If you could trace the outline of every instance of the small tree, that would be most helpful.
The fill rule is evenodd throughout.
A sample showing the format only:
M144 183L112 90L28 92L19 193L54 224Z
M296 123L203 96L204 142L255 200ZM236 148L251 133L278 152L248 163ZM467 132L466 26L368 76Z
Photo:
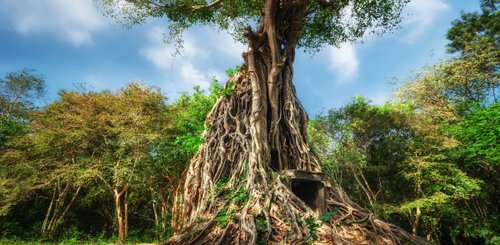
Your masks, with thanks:
M30 69L25 69L18 72L14 72L8 73L4 79L0 79L0 112L2 116L9 118L25 118L28 112L34 108L35 102L38 99L44 94L45 88L45 82L40 74L34 74L34 70Z
M307 116L297 97L292 82L295 51L298 46L314 52L325 45L338 45L343 42L355 40L369 31L379 33L394 29L400 21L400 13L407 0L355 1L299 0L252 0L248 1L218 0L210 2L198 0L178 1L135 0L126 1L101 0L109 13L125 14L129 24L140 23L148 17L164 17L170 20L170 35L180 41L183 30L195 24L214 25L222 29L229 30L248 44L248 50L243 55L244 63L226 85L224 94L215 104L208 118L204 142L193 159L184 179L183 191L178 193L176 206L174 210L174 226L182 231L168 242L176 244L209 243L235 243L254 244L260 241L301 243L312 238L328 242L336 239L340 241L371 240L380 243L398 242L405 237L416 242L421 242L395 227L374 219L370 214L362 212L341 193L330 188L327 192L329 209L339 211L316 233L315 212L293 193L289 185L278 177L281 170L289 169L316 172L320 171L319 161L310 153L307 143ZM350 223L349 227L337 227L339 221ZM228 190L239 190L237 195L229 195ZM366 219L372 221L361 225L358 221ZM343 228L346 233L332 231Z
M18 161L21 157L16 150L17 148L16 140L26 134L28 131L27 123L29 114L35 109L36 102L43 96L45 89L45 82L42 75L35 74L34 70L28 69L24 69L20 71L8 73L3 79L0 79L0 216L7 215L11 208L28 196L29 188L33 183L35 179L33 175L34 169L23 161Z

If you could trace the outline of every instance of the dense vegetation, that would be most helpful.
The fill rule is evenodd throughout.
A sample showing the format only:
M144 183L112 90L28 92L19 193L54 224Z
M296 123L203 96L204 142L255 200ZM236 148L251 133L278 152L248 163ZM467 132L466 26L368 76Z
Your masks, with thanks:
M37 107L44 90L44 78L30 69L7 74L0 82L0 239L0 243L31 241L74 243L79 240L102 241L116 241L119 233L130 242L163 241L172 234L172 204L187 165L202 143L205 119L218 97L234 94L231 83L223 89L215 80L208 92L197 89L185 93L170 105L158 88L132 83L118 91L61 91L57 100L44 107ZM342 187L353 200L380 217L436 243L449 244L500 244L500 215L499 211L500 107L497 97L500 53L496 1L482 1L482 13L464 13L448 32L449 48L455 57L423 69L408 80L398 83L394 100L383 105L373 105L362 97L354 98L348 104L310 120L308 131L310 147L321 160L323 172L333 185ZM249 199L245 193L235 188L235 198L243 202ZM227 216L219 215L219 223L227 222ZM228 77L236 74L236 70L228 70Z
M215 81L208 95L196 88L190 93L184 93L174 103L166 105L166 99L157 88L134 83L117 92L61 91L58 100L43 108L35 109L22 105L18 106L22 114L2 112L1 199L1 233L4 238L34 239L39 238L49 241L61 239L93 237L110 238L115 229L129 235L133 239L144 241L161 240L171 234L170 215L172 199L183 171L200 143L204 120L221 90ZM16 92L9 87L21 87L19 79L28 74L22 94L29 94L44 82L34 74L23 72L9 74L2 82L9 94ZM2 97L4 102L14 107L18 102ZM31 101L26 95L20 98Z

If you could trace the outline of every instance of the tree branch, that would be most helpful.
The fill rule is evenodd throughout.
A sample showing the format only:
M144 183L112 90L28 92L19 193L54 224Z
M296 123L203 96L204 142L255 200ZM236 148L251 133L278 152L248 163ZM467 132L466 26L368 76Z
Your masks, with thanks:
M217 0L209 4L203 5L196 5L188 6L189 9L195 11L210 9L220 5L220 4L224 2L224 0ZM160 4L154 1L149 1L149 4L154 6L157 7L165 9L167 11L174 11L175 9L172 5L166 4Z
M191 9L194 10L200 10L209 9L215 7L219 5L223 2L225 1L223 0L218 0L211 3L212 4L203 5L199 5L191 6Z
M335 0L315 0L315 2L319 4L322 8L327 8L332 6L338 2Z

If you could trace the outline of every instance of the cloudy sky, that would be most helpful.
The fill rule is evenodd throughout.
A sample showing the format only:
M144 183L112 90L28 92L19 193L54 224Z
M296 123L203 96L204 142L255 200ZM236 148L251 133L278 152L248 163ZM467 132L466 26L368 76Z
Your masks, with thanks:
M224 71L241 63L241 54L246 47L234 42L228 34L197 26L186 33L183 54L174 58L170 55L174 49L163 43L163 35L168 22L158 19L152 19L142 25L126 30L114 20L103 17L90 0L0 0L0 77L4 77L6 73L26 68L33 68L44 76L48 86L47 103L57 98L57 91L64 89L75 89L75 84L84 83L95 90L107 89L114 90L122 87L132 80L160 87L172 101L183 91L189 90L196 85L206 88L214 75L221 82L225 80ZM362 95L379 104L390 98L392 89L387 83L396 79L405 79L415 70L445 58L446 32L452 20L459 18L461 10L469 12L478 10L479 1L469 0L413 0L406 8L406 17L399 30L390 34L366 37L363 43L343 44L339 48L329 47L313 56L302 53L297 55L295 65L295 82L299 97L311 116L328 109L341 106L354 96Z

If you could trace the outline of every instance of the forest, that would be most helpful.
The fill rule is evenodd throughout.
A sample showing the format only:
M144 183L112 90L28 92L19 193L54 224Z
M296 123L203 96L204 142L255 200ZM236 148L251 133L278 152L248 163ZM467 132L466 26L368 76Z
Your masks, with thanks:
M203 230L222 243L243 224L238 225L239 207L271 205L282 194L277 186L268 204L253 203L255 194L250 188L259 189L260 182L241 184L252 176L252 149L248 159L242 156L246 150L221 152L217 138L223 143L231 133L224 124L217 124L216 115L230 115L225 120L231 120L233 111L255 115L244 110L246 101L237 100L247 95L245 88L245 69L264 67L267 61L252 63L253 55L247 54L245 64L226 70L227 82L218 81L214 78L207 92L195 87L170 103L160 88L134 82L116 91L94 91L83 86L70 90L61 90L56 100L44 106L41 102L46 88L44 76L31 68L9 72L0 81L0 244L60 244L157 243L169 240L180 230L197 229L192 227L204 213L189 213L189 206L182 206L189 223L179 224L179 196L189 201L181 188L192 188L184 182L191 177L194 184L197 174L190 165L213 161L207 154L227 154L232 161L245 163L238 174L223 168L213 179L202 200L218 203L205 209L214 216ZM394 225L432 244L500 244L500 147L500 105L498 100L500 57L498 0L481 0L481 12L463 13L447 32L449 58L419 69L411 77L393 82L394 93L388 102L378 105L363 97L350 98L349 103L310 118L298 116L304 123L305 144L317 161L329 188L348 195L355 208ZM269 134L276 135L268 146L271 153L261 161L271 161L270 170L293 168L290 164L302 155L289 149L301 147L301 142L291 146L286 139L294 139L293 124L276 127L275 115L287 116L291 111L276 110L276 114L268 114ZM336 226L350 226L374 221L370 218L343 220L340 208L330 208L320 217L295 218L306 234L301 238L305 244L324 244L320 229L325 223L334 222ZM247 238L257 244L266 244L262 236L272 241L283 237L273 215L255 211L255 241L250 233ZM276 171L270 171L268 185L285 178ZM198 241L199 237L189 235L179 237L179 244ZM254 119L241 118L243 128ZM276 149L287 151L288 157L275 153ZM275 110L270 94L268 111ZM315 34L305 33L304 38L313 38ZM273 52L272 43L263 45ZM249 126L252 137L257 128ZM281 83L287 84L287 77L283 76ZM197 189L208 188L200 183ZM253 144L248 149L261 147ZM234 104L233 109L223 107ZM416 244L409 239L406 244ZM257 31L248 35L260 35Z

